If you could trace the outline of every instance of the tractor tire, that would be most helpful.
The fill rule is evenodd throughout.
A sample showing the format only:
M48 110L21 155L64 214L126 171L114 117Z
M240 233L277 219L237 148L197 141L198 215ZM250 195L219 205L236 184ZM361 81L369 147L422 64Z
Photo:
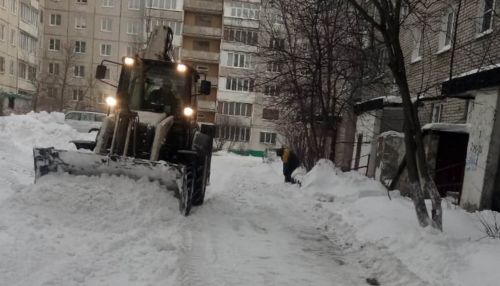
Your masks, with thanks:
M204 201L205 194L208 176L208 156L204 156L203 159L198 161L196 165L196 174L192 199L192 205L197 206L202 205Z
M185 168L185 172L183 175L183 189L179 195L179 210L184 216L188 216L191 210L192 205L192 201L194 189L196 178L196 173L195 164L191 163L187 163Z

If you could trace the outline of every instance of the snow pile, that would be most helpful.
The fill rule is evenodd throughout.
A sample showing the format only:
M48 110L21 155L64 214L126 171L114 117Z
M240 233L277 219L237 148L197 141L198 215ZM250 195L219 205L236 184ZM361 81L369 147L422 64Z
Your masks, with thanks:
M174 253L180 240L178 233L179 218L177 200L160 185L143 180L135 181L122 177L103 176L99 178L93 177L63 175L55 176L43 176L37 184L23 189L0 203L0 281L6 285L144 285L156 281L167 282L175 268L176 255Z
M326 159L320 159L310 172L305 175L302 180L302 188L306 193L310 193L314 196L332 201L337 197L353 197L374 196L385 195L385 189L381 184L366 177L357 172L346 172L344 173L339 170L337 170L332 162Z
M374 245L379 248L387 250L390 254L395 256L410 270L423 280L433 285L498 285L500 273L495 269L500 262L500 240L487 238L481 228L478 216L482 216L494 222L490 212L469 213L445 201L443 202L444 222L444 233L429 228L423 229L418 225L412 201L396 192L391 192L392 201L389 199L386 192L380 183L354 172L343 173L335 169L333 163L322 159L306 176L302 188L307 195L312 195L318 202L313 207L319 228L333 229L337 238L353 245L352 236L356 238L358 247L362 248L367 245ZM500 222L499 215L496 222Z
M45 113L47 112L35 113L32 112L24 115L15 115L0 117L0 171L5 175L0 177L0 199L9 194L11 189L18 190L33 182L34 171L33 168L33 147L54 147L62 149L73 150L75 149L74 145L68 141L79 139L91 140L94 135L90 134L79 133L74 129L64 123L64 114L60 113Z

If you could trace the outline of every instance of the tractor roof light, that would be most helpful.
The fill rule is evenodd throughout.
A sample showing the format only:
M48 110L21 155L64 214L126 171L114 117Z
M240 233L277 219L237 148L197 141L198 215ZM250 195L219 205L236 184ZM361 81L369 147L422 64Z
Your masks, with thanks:
M178 72L182 72L182 73L186 71L187 70L187 66L185 64L179 63L177 65L177 70Z
M105 99L107 105L110 107L115 107L117 103L117 101L115 97L109 96Z
M131 57L125 57L123 61L124 63L124 65L129 66L133 66L135 63L135 59Z
M183 111L183 113L184 115L189 117L193 115L194 114L194 110L190 107L185 107Z

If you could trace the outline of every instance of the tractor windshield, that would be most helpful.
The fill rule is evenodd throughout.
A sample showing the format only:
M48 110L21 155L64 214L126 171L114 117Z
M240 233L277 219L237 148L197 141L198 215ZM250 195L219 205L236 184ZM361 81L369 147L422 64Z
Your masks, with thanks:
M129 105L132 110L150 111L160 113L166 113L170 115L177 115L181 114L181 108L185 105L189 105L191 90L190 75L183 73L179 73L172 65L154 64L145 64L141 67L133 68L130 72L130 84L128 90L128 99Z

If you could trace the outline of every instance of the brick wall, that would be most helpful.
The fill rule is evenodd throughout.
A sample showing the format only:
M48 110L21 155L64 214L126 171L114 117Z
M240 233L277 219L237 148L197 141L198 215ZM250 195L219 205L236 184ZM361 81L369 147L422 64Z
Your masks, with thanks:
M440 45L440 39L443 35L445 28L443 14L451 7L457 11L458 1L449 1L451 6L444 1L440 3L436 1L432 9L428 11L425 23L415 21L409 18L402 29L401 40L405 58L410 90L413 96L435 97L441 95L441 83L449 78L453 48L443 49ZM500 63L500 20L498 16L494 17L491 31L484 33L479 33L481 22L480 12L484 0L463 1L460 11L460 16L457 22L457 38L455 45L452 73L454 77L478 70L483 70L494 64ZM425 102L420 109L419 116L423 124L431 121L432 105L443 103L443 110L441 122L458 123L465 123L465 117L466 101L458 99L448 99L441 101ZM421 59L417 60L412 55L420 27L424 28ZM496 2L496 16L500 11L500 1Z

